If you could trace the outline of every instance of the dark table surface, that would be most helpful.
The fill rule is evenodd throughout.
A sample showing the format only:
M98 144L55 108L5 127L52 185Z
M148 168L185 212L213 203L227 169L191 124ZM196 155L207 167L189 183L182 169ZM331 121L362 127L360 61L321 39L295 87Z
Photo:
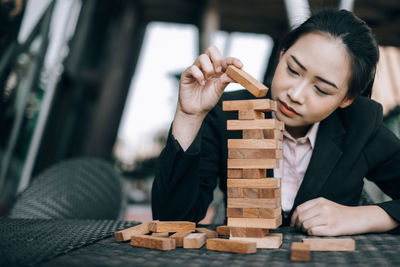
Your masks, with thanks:
M241 266L312 265L319 266L324 265L395 266L400 266L400 236L388 234L371 234L350 236L356 241L356 250L352 252L312 252L311 261L306 263L290 261L290 246L292 242L298 242L307 236L288 227L282 227L274 232L283 232L283 243L280 249L274 250L258 249L256 254L247 255L210 251L204 248L197 250L189 250L181 248L170 251L160 251L129 246L129 242L117 243L112 235L114 231L128 227L136 223L131 222L78 220L16 220L2 219L0 223L0 266L32 265L39 266L166 266L170 265L179 266Z

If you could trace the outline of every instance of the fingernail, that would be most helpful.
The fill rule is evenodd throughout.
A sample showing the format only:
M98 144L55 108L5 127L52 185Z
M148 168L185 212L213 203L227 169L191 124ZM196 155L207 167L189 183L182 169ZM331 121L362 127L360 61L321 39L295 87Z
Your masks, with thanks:
M202 82L201 82L202 87L203 86L207 83L203 80Z

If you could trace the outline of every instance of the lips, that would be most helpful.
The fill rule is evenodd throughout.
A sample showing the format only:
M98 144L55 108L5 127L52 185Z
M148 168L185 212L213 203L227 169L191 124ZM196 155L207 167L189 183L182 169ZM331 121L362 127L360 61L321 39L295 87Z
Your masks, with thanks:
M293 117L298 116L300 115L292 108L285 103L281 101L279 101L279 108L282 112L284 114L289 117Z

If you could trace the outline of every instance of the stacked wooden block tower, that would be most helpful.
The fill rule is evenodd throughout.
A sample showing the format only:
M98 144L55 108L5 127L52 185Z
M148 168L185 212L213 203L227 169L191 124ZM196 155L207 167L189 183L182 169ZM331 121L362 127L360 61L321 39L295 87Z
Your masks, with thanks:
M223 110L238 112L238 120L227 120L227 130L242 130L242 139L228 139L227 186L227 224L230 230L230 239L252 241L257 243L257 248L280 248L282 241L282 235L269 233L269 229L275 229L282 224L281 205L281 182L280 178L267 177L267 169L279 168L279 160L282 156L283 123L275 119L265 119L265 112L276 112L277 105L274 100L263 99L223 101ZM269 89L247 73L240 69L230 66L226 72L233 80L239 83L250 92L257 97L265 96Z

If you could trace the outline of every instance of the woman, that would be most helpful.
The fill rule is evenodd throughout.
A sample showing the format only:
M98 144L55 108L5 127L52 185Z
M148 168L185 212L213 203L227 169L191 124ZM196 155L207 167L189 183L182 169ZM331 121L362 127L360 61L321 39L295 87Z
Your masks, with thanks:
M382 106L369 99L379 56L377 45L367 25L349 11L323 11L314 15L289 34L283 42L279 60L271 86L271 98L279 103L275 117L285 123L283 157L279 169L274 170L274 177L282 177L282 206L285 224L290 224L310 234L331 236L375 232L385 232L398 227L400 218L400 140L382 124ZM164 220L201 220L205 215L219 176L221 188L226 195L226 167L227 153L226 140L230 138L240 138L239 134L226 131L226 120L235 118L228 112L222 112L221 102L225 100L253 98L244 91L223 94L224 88L232 81L224 72L228 65L243 66L239 59L222 57L217 48L211 46L181 76L179 96L176 112L167 144L160 156L160 165L153 185L152 198L153 218ZM370 179L395 200L368 206L357 206L362 190L364 177Z

